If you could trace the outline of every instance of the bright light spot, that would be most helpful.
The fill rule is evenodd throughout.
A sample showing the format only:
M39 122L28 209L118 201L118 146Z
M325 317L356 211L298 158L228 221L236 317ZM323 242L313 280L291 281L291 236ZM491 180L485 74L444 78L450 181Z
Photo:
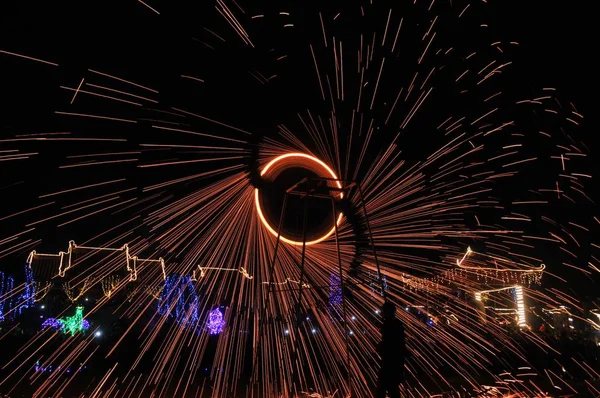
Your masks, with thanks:
M285 331L286 336L287 335L289 334L289 330L287 328Z
M381 312L379 310L375 310L375 313L378 314Z
M525 327L527 326L526 322L525 313L525 307L523 291L522 287L518 285L514 287L515 289L517 306L518 322L519 327Z
M89 299L87 298L85 298L85 301L89 301Z
M351 317L352 320L356 320L356 317L354 316Z
M308 317L305 319L308 321L311 319Z
M316 333L316 329L312 329L312 332L313 334Z
M41 305L40 307L41 309L45 309L45 305Z
M353 335L353 331L349 331L349 334L352 335Z
M569 317L568 320L569 322L573 322L573 318Z
M409 307L406 307L405 310L408 311L409 311Z
M102 332L100 331L96 331L95 334L96 337L100 337L102 334Z

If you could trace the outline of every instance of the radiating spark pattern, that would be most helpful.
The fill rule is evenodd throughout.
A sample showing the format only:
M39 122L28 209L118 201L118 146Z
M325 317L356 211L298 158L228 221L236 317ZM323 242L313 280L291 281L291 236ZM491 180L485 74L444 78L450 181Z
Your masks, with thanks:
M566 288L569 271L597 279L600 243L594 241L600 222L590 212L577 213L564 210L593 203L587 192L594 177L585 170L588 151L575 135L584 118L575 106L548 89L524 95L510 87L511 55L518 44L494 38L479 17L486 2L411 2L390 8L383 2L340 3L332 10L306 8L303 18L288 10L263 11L251 2L218 0L213 10L220 19L199 14L204 28L193 43L205 45L204 62L215 65L197 78L188 65L176 66L175 81L205 91L213 106L173 101L135 75L90 69L62 84L65 102L50 105L54 116L74 129L0 138L0 163L37 161L40 153L57 157L44 171L57 172L47 184L34 185L37 201L3 209L0 243L0 259L27 254L26 282L17 284L0 272L0 319L14 318L18 307L46 302L57 290L69 300L47 326L60 329L69 320L67 339L43 329L6 361L0 388L11 389L30 381L33 396L66 395L77 383L76 373L65 373L101 356L104 364L86 393L92 396L349 396L370 397L379 372L380 313L384 296L396 304L407 334L406 397L427 396L461 386L488 396L546 396L539 379L577 395L564 374L530 368L524 342L550 353L556 349L528 328L534 315L529 303L569 307L572 314L581 313L578 301ZM329 179L323 201L335 212L325 236L305 242L293 238L263 216L260 182L269 181L276 169L295 166ZM94 333L73 333L87 321L76 311L96 289L98 298L86 303L86 318L107 312L128 322L103 353L94 343ZM34 56L0 50L3 59L55 70L61 66ZM486 312L486 306L516 316L517 334ZM259 114L255 91L284 108ZM69 234L83 245L72 242L63 253L47 235ZM515 308L501 308L499 296L515 288ZM62 367L43 378L29 370L58 363ZM166 2L158 10L140 1L156 20L168 15ZM456 25L469 32L474 42L454 39ZM250 108L265 125L242 117ZM541 289L542 277L561 286ZM515 369L509 358L516 358L528 369ZM573 363L593 375L586 362ZM289 105L283 100L292 96L300 105ZM301 218L302 209L290 209Z

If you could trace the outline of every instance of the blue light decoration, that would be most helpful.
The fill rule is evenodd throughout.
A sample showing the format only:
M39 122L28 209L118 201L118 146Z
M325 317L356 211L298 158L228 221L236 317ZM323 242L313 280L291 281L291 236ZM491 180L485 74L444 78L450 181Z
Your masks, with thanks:
M39 359L34 366L34 371L43 373L46 372L52 373L53 369L53 365L45 366L41 366ZM75 372L80 372L84 369L87 369L87 366L84 366L82 362ZM66 373L71 373L71 369L67 367ZM61 368L59 365L57 369L56 367L56 370L60 370Z
M223 319L223 315L219 308L216 308L209 313L208 319L207 326L211 335L221 334L225 325L225 321Z
M164 286L159 298L158 311L161 315L172 317L182 326L190 326L195 327L198 323L199 318L198 311L198 307L199 299L190 276L184 276L176 274L171 274L165 279Z
M337 274L332 273L330 276L329 287L329 304L333 306L342 305L342 288L340 278Z
M54 318L47 318L42 324L42 328L50 327L60 331L65 334L70 333L73 337L76 332L82 332L89 329L90 325L88 320L83 319L83 306L78 306L73 316L58 319Z
M4 321L5 317L4 316L4 301L2 298L4 294L4 273L0 272L0 322Z
M7 317L12 318L13 316L12 310L13 300L12 296L4 299L2 297L12 291L14 286L14 280L11 276L7 276L2 272L0 272L0 322L5 321ZM8 313L10 315L4 315Z
M34 307L35 303L35 283L32 271L29 265L25 263L25 274L26 278L25 287L24 293L20 295L18 301L22 304L16 309L19 316L23 309L30 308Z

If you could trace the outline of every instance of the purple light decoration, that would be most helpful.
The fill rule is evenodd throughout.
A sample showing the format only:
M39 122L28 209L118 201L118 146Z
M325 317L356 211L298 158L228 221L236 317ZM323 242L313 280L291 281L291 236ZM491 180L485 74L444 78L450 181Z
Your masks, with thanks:
M4 294L4 273L2 272L0 272L0 296L1 298ZM0 322L4 321L4 300L0 300Z
M62 327L62 323L58 320L55 318L47 318L42 324L42 328L51 327L55 329L58 329Z
M221 333L225 324L223 317L223 313L217 308L209 313L208 328L211 335L215 335Z
M340 277L333 273L330 275L329 290L329 304L333 306L341 305L343 300L342 295L342 290Z
M67 323L64 319L48 318L44 320L41 326L44 328L50 327L60 331L66 334L70 331L67 330ZM90 322L86 319L82 319L79 325L74 324L70 326L80 331L84 331L90 329Z

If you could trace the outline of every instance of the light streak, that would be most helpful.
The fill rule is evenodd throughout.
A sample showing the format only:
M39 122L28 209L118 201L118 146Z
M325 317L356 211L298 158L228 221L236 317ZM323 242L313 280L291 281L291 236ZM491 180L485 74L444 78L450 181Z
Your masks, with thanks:
M0 50L0 54L1 53L18 57L25 59L34 61L38 62L57 67L60 66L56 63L55 63L32 57L7 51L3 50Z

